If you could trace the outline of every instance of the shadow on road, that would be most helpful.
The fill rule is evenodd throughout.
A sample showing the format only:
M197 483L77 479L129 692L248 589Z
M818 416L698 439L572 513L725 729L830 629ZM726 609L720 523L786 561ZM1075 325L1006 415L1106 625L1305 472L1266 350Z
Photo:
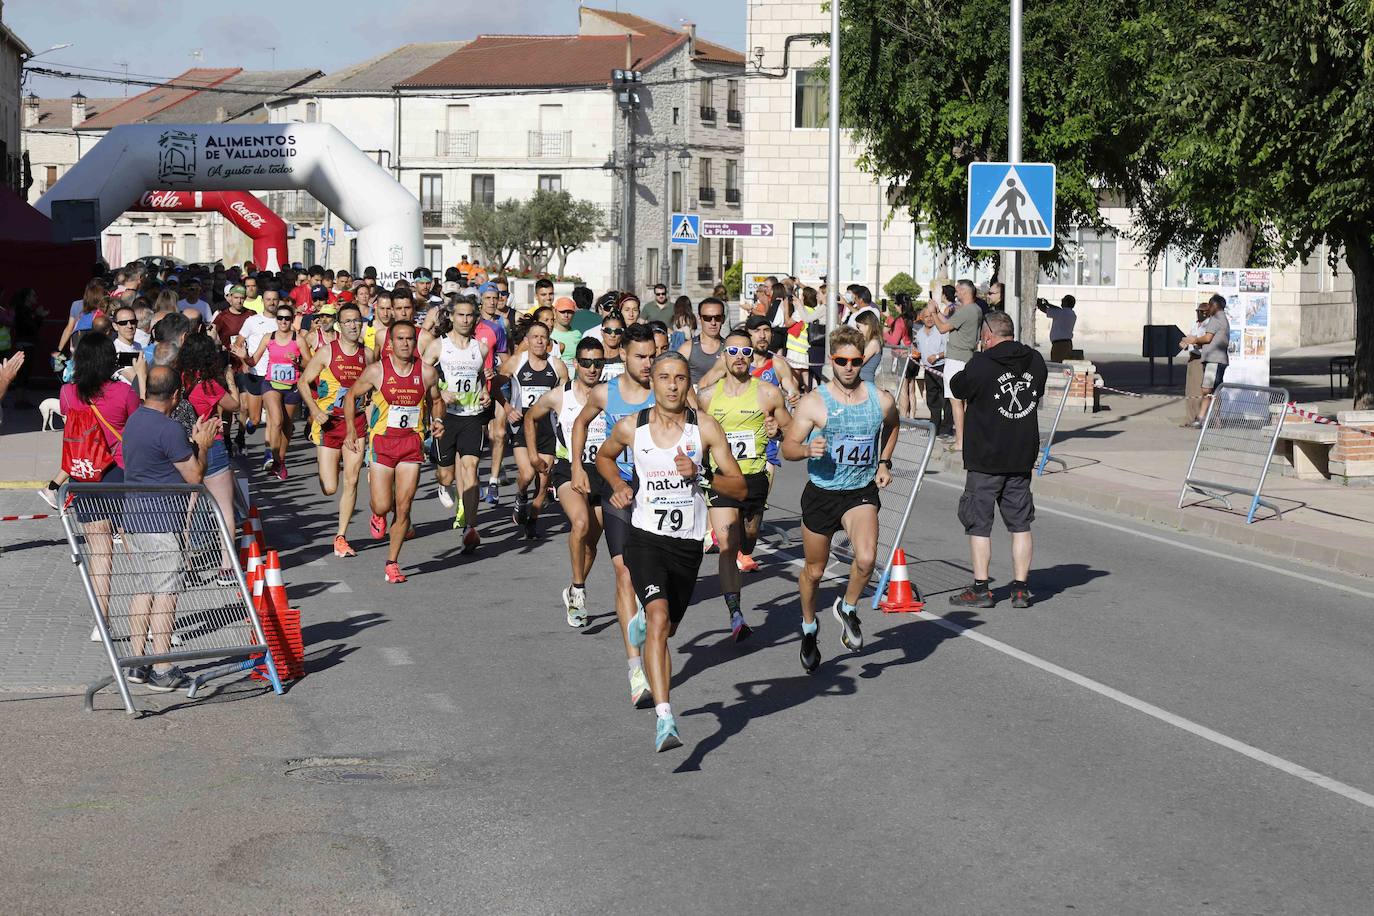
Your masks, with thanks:
M1073 588L1080 587L1100 578L1110 575L1108 571L1097 569L1082 563L1069 563L1043 568L1032 568L1030 580L1032 595L1036 601L1045 601ZM1005 593L998 596L999 600L1010 600L1010 587Z

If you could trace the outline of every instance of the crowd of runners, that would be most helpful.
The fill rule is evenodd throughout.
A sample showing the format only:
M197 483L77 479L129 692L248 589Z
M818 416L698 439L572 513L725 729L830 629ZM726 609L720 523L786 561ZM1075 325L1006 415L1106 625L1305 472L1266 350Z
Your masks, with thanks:
M232 519L229 476L249 468L271 481L305 470L290 441L308 430L320 492L338 502L333 553L351 559L358 537L386 538L385 583L407 583L402 553L415 534L411 508L423 494L453 511L453 527L465 555L481 550L484 527L509 517L519 538L539 539L543 515L557 510L567 518L568 574L560 609L570 627L586 626L589 604L613 601L625 649L630 702L656 708L655 746L660 752L682 743L670 702L671 661L668 646L692 600L706 554L718 551L716 571L734 641L751 636L743 590L776 472L786 462L805 462L806 484L801 499L804 563L799 576L800 664L809 673L820 665L818 593L836 535L845 532L852 558L847 585L828 605L844 649L857 652L864 641L857 605L875 567L881 490L889 481L900 426L895 398L871 381L872 348L862 309L852 308L828 335L830 365L824 382L813 361L771 351L779 339L769 315L753 310L745 317L716 295L697 302L689 321L645 320L638 296L609 291L597 300L585 286L559 297L551 280L539 280L529 305L513 306L504 280L472 280L452 268L441 284L423 270L389 290L377 285L371 269L357 279L316 268L272 274L247 267L218 276L153 275L134 265L75 305L64 341L103 331L117 343L120 379L138 393L155 366L178 366L198 421L223 420L203 477ZM587 579L603 542L614 571L615 594L588 598ZM366 513L355 512L364 474L370 499ZM265 436L259 457L247 439L261 427ZM507 454L513 458L513 482L502 478ZM303 405L308 427L298 431L296 418ZM61 474L42 495L52 502Z

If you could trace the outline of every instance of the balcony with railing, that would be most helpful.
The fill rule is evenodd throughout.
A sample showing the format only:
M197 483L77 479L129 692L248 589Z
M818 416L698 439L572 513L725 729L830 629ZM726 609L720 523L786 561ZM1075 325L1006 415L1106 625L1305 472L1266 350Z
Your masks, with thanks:
M715 188L710 187L700 187L698 191L698 196L699 200L702 205L714 205L716 198Z
M733 126L740 126L742 123L742 113L739 109L733 108L729 108L727 111L727 124Z
M565 159L571 157L571 131L528 131L528 154L530 158L553 159Z
M422 227L427 228L456 228L460 223L460 205L455 203L422 205Z
M322 220L326 212L324 205L303 191L280 191L268 193L268 206L286 222L305 222Z
M700 111L701 120L706 123L715 123L717 118L717 113L715 107L705 106L701 106Z
M435 132L435 157L446 159L469 159L476 158L478 154L478 130L441 130Z
M741 203L741 192L739 188L733 188L727 187L725 191L725 199L727 204L732 204L737 205Z

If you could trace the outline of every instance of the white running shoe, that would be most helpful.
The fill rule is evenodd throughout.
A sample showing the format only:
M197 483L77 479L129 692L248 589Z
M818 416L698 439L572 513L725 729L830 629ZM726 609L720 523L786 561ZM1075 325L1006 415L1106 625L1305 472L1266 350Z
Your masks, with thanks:
M44 487L37 490L37 494L49 507L55 511L59 510L59 505L57 499L57 492Z
M585 590L569 586L563 590L562 595L567 623L571 627L580 627L585 626L587 621L585 609Z
M440 485L437 490L436 494L439 501L444 508L449 509L454 508L454 499L449 487Z

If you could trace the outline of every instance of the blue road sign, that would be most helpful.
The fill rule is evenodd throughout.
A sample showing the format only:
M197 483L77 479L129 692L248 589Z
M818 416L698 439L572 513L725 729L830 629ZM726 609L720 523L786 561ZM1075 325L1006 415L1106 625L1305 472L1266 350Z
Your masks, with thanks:
M679 245L698 245L700 238L700 215L675 213L671 216L671 243Z
M1051 250L1056 238L1054 221L1056 168L1052 163L972 163L969 167L966 239L969 249Z

